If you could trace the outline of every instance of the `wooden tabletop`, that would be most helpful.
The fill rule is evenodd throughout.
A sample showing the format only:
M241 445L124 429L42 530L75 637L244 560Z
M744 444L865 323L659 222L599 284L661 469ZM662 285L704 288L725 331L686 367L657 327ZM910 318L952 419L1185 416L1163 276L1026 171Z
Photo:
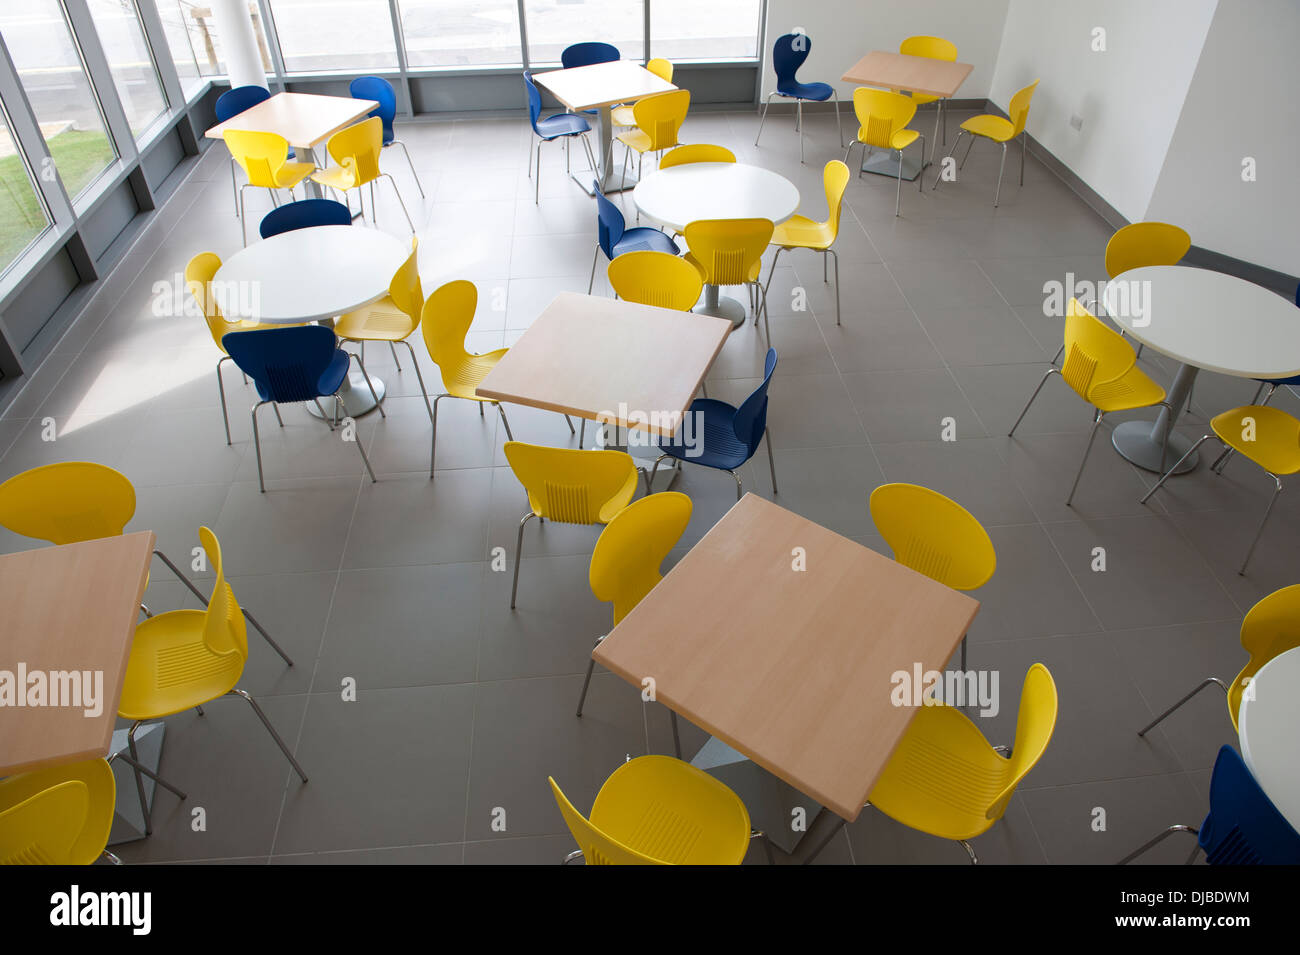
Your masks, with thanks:
M674 90L678 88L637 64L626 59L532 75L535 82L548 90L568 109L575 111L634 101L649 95Z
M20 672L85 671L103 673L97 715L88 714L85 705L4 706L0 711L0 776L60 763L106 756L111 742L121 690L155 540L153 532L145 531L93 541L41 548L0 557L0 680L8 681ZM32 683L25 689L29 700Z
M560 292L476 389L478 395L666 435L673 434L732 328L730 320L570 292Z
M740 500L595 649L593 659L635 685L653 677L655 698L848 821L854 821L918 707L893 705L891 675L942 669L976 614L979 602L751 493ZM802 548L806 570L794 570L795 551Z
M952 97L972 70L974 65L883 51L872 51L861 59L841 77L842 81L861 85L908 91L946 98Z
M380 105L377 101L348 97L282 92L207 130L206 138L222 139L225 130L232 129L277 133L296 148L312 149L335 133L364 117Z

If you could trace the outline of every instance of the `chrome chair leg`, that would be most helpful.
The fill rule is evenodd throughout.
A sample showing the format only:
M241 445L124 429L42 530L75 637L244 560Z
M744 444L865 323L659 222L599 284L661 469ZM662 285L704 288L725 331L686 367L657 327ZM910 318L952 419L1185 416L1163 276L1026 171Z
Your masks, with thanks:
M229 691L227 695L233 695L241 697L247 701L281 750L303 783L307 782L308 778L302 768L256 701L244 690L236 688Z
M804 132L802 128L802 99L796 99L796 127L799 133L800 149L800 163L804 164Z
M840 286L838 267L838 253L833 248L829 248L825 251L833 258L834 264L834 274L836 301L836 324L838 327L841 323L841 309Z
M1238 572L1238 576L1244 576L1246 568L1261 537L1276 501L1282 490L1282 483L1276 475L1268 471L1264 472L1275 480L1275 488L1260 524Z
M841 119L840 114L840 104L837 91L832 86L832 99L835 105L834 106L837 123L837 130L839 137L839 144L842 149L845 145L843 136Z
M278 403L274 402L270 402L280 427L283 428L284 424L281 414L278 407Z
M674 746L675 757L681 760L682 754L678 722L676 711L669 710L670 714Z
M966 851L970 859L970 863L973 865L978 865L978 859L971 845L965 840L956 840Z
M508 420L504 411L504 409L500 402L494 402L506 431L507 440L514 441Z
M1179 466L1207 440L1214 436L1211 434L1207 434L1198 439L1192 446L1157 482L1140 500L1139 503L1145 503L1166 481L1172 474L1176 472Z
M369 375L359 354L354 353L350 353L350 357L356 360L374 400L377 408L380 412L382 417L386 418L386 412Z
M404 215L407 219L409 228L413 234L416 231L396 183L391 174L383 173L382 176L388 179L394 190L396 196L403 211ZM373 198L373 181L372 184L372 206L374 201Z
M366 454L363 443L359 435L354 433L354 441L362 457L366 469L371 479L372 483L377 483L377 479ZM341 398L337 392L333 397L337 401L337 406L341 407L343 403Z
M1044 385L1052 374L1060 374L1060 370L1053 366L1046 371L1026 404L1008 433L1008 437L1012 436L1041 390Z
M239 192L236 173L236 161L232 155L230 158L230 166L235 212L238 219L242 214L239 204Z
M520 520L517 537L516 554L510 609L515 610L520 567L522 558L522 544L524 529L527 523L535 514L531 510Z
M733 470L727 469L729 474L732 476L736 483L736 498L738 502L743 497L743 489L741 480L738 474Z
M1184 825L1175 825L1168 828L1136 850L1119 861L1116 865L1126 865L1155 846L1174 833L1185 832L1199 837L1199 832L1197 828Z
M111 762L116 759L120 759L174 794L181 800L188 799L187 794L141 763L124 753L119 751L106 758L106 762ZM140 721L135 724L137 728L144 723Z
M896 196L896 209L895 213L896 217L900 217L901 205L901 174L903 162L903 153L901 149L897 150L898 158Z
M966 130L959 130L959 134L955 137L953 146L944 157L944 162L953 156L960 142L962 136L966 135ZM932 191L936 189L942 179L942 170L943 162L940 162L940 167L936 172L936 176L932 186ZM971 141L973 142L973 135ZM969 154L969 147L967 154Z
M576 713L576 717L582 717L585 700L593 673L595 663L594 659L589 659L588 666ZM597 648L606 636L604 634L595 641Z
M407 340L404 339L400 342L405 345L410 353L411 361L416 373L422 396L426 405L426 409L432 422L433 413L430 405L428 393L422 375L416 355L413 348Z
M751 841L756 838L761 839L767 863L770 866L775 865L775 861L771 841L767 836L765 832L760 830L751 830L750 837Z
M312 400L330 431L334 431L335 427L333 421L334 415L326 411L318 398Z
M1143 737L1149 731L1206 687L1210 685L1218 685L1227 695L1230 689L1221 679L1210 677L1201 682L1192 690L1139 731L1138 736Z
M261 493L265 493L263 466L262 458L260 448L260 437L257 419L257 411L261 406L268 402L259 402L253 406L251 413L252 426L255 445L255 449L259 475L259 485Z
M768 94L763 110L754 145L758 146L762 131L772 99L777 94L774 92Z
M389 342L390 348L390 353L391 353L396 367L396 371L400 374L402 370L398 356L396 352L395 343L391 341Z
M593 259L590 273L589 282L588 294L591 294L594 284L594 277L600 252L600 246L598 241L593 254Z
M123 865L121 859L116 855L107 849L104 849L101 853L101 857L108 861L111 865L119 866Z
M1003 142L1002 147L1002 155L999 166L999 171L997 183L995 190L995 195L994 208L998 208L1000 197L1000 189L1006 156L1007 144Z
M394 140L388 145L393 146L401 146L403 152L410 168L418 190L422 198L426 198L425 197L419 178L405 143L399 140Z
M438 402L443 398L452 397L446 393L435 396L430 414L431 418L431 445L430 468L430 478L433 479L435 475L436 441Z
M771 435L770 432L770 427L765 427L765 434L769 459L770 474L772 481L774 495L779 493L775 474Z
M660 464L666 458L671 456L666 453L662 453L655 461L650 472L647 474L647 495L653 492L653 482Z
M1103 412L1097 411L1094 415L1094 419L1086 447L1073 483L1065 503L1070 506L1083 472L1101 420L1103 416Z
M221 367L224 362L231 359L226 355L217 361L216 369L223 416L223 421L228 447L232 444L230 431L226 396L224 390L224 383L221 371Z

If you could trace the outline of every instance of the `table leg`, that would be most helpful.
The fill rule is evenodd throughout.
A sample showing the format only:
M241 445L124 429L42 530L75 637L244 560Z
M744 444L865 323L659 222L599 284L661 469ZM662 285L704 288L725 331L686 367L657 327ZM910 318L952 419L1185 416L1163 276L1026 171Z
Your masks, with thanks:
M1162 407L1155 420L1135 420L1122 423L1115 428L1112 437L1113 446L1128 461L1148 471L1163 474L1191 448L1193 441L1173 431L1181 412L1186 406L1189 394L1198 372L1197 366L1184 364L1179 367L1167 396L1170 408ZM1192 471L1197 465L1199 457L1199 453L1188 456L1176 473L1180 474ZM1164 439L1168 435L1167 452L1162 454Z
M314 166L317 162L317 157L314 149L306 147L294 147L295 155L295 161L302 162L311 162ZM323 193L319 184L309 177L303 181L303 187L306 198L323 198Z
M747 310L742 303L732 298L721 296L719 287L715 285L705 285L703 302L692 310L696 313L725 318L731 321L735 327L741 327L745 322Z
M897 150L876 149L863 159L861 171L886 176L891 179L897 179L898 175L899 162ZM913 156L905 156L902 161L902 178L907 181L914 181L924 167L930 165L928 161L923 164L922 160Z
M637 182L637 177L631 169L624 176L621 165L616 168L612 155L613 126L612 121L612 106L603 106L598 109L598 137L597 174L594 178L590 172L582 173L571 173L571 177L590 195L594 195L594 181L599 182L603 193L618 192L633 188Z
M647 481L660 452L657 440L646 432L618 429L606 423L599 422L595 425L596 435L594 447L621 451L632 456L638 469L644 471ZM680 472L680 463L677 459L669 457L660 464L647 494L670 490Z
M359 368L350 371L338 390L343 406L340 410L336 408L336 401L331 397L320 399L319 409L314 401L304 404L308 412L318 418L322 417L320 409L322 407L332 420L350 417L354 419L372 411L377 407L376 397L382 401L386 392L386 386L383 379L371 373L369 384ZM333 321L329 320L319 323L333 328ZM371 393L371 383L374 388L374 394Z

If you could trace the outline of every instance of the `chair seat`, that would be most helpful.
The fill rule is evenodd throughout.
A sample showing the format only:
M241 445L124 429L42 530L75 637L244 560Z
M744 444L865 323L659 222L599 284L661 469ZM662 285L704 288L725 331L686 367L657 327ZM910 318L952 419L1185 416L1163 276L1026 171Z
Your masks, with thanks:
M680 430L673 437L660 439L660 450L675 458L718 469L732 470L744 464L751 455L746 443L736 434L733 422L737 409L728 403L716 399L698 398L692 404L687 414L700 416L695 425L696 445L693 449L682 441L683 435Z
M1277 386L1300 386L1300 375L1287 378L1279 379L1254 379L1254 380Z
M136 628L119 703L119 715L130 720L154 719L195 707L225 694L234 688L242 672L244 659L236 650L223 655L212 652L204 642L205 611L181 610L164 613L148 619Z
M391 297L386 296L376 302L340 317L335 324L335 332L341 338L356 341L384 341L393 342L406 340L418 325L418 321L400 309Z
M801 215L796 215L776 225L770 244L787 249L802 248L821 250L828 249L835 239L828 222L818 222Z
M998 142L1005 142L1013 138L1015 134L1015 127L1010 121L999 116L988 114L982 114L965 121L961 125L961 129L973 134L985 137Z
M563 136L576 135L590 131L590 125L586 119L580 115L569 113L561 113L545 119L539 119L535 125L538 135L547 140Z
M905 148L917 139L920 135L919 131L907 127L896 132L891 138L891 148L901 150Z
M1134 409L1157 404L1167 396L1165 390L1138 367L1134 366L1126 374L1115 380L1094 386L1087 395L1087 400L1104 413Z
M1215 416L1211 421L1212 430L1224 443L1275 475L1288 475L1300 472L1300 420L1278 408L1257 405L1239 407ZM1253 429L1248 430L1244 418L1253 418ZM1246 440L1245 435L1253 432L1253 440Z
M644 154L652 148L653 142L649 135L638 127L619 134L616 138L629 148Z
M974 723L954 706L921 706L868 798L869 803L898 822L934 836L954 840L973 838L988 830L995 820L987 819L988 810L1002 790L1012 781L1011 762L994 750Z
M640 476L639 471L634 467L629 466L629 473L625 482L613 496L599 506L598 521L602 524L608 524L622 509L628 505L636 493ZM558 523L571 523L548 514L531 491L528 493L530 507L536 516L545 517Z
M822 101L829 100L833 94L833 87L829 84L820 82L804 83L792 81L788 82L779 82L775 92L780 96L815 101Z
M611 112L611 123L616 126L629 127L636 126L632 105L621 105L615 107Z
M654 251L665 252L675 255L680 254L680 249L670 236L657 229L646 227L638 227L626 230L613 248L614 257L630 252L639 251Z
M353 188L357 185L356 176L351 166L332 166L327 168L319 170L312 174L311 179L322 185L344 191Z
M279 170L276 177L279 188L289 188L295 186L314 172L316 168L313 163L286 162Z
M337 391L348 374L349 360L348 354L339 348L335 353L329 365L318 381L317 386L319 396L325 396L332 395ZM271 390L260 381L255 381L260 398L264 401L271 401L276 400Z
M495 400L478 396L476 388L509 350L504 348L479 355L470 355L458 365L440 364L444 386L449 394L455 397L488 402Z
M705 284L719 284L712 281L703 265L689 251L684 255L684 259L694 266L700 273ZM750 271L747 282L755 282L759 281L762 265L761 259L756 260Z

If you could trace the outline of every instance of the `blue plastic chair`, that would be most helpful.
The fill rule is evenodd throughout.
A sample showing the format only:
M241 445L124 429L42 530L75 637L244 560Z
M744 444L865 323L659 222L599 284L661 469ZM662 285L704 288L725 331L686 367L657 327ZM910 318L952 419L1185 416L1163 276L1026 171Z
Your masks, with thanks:
M636 227L628 230L622 211L595 188L598 215L596 251L594 253L588 293L592 290L599 255L602 251L610 261L622 254L635 251L652 251L667 252L674 255L680 254L680 249L672 239L660 230L649 227Z
M343 405L337 393L349 373L349 354L339 347L333 329L320 325L304 325L226 333L222 339L223 347L238 367L254 381L261 400L252 407L251 416L261 491L265 492L257 410L267 403L281 404L314 401L331 431L336 428L318 399L331 396L336 400L335 411ZM361 441L358 436L354 441L373 483L376 479Z
M1217 756L1210 784L1210 811L1199 829L1183 825L1172 826L1123 859L1120 864L1126 864L1177 831L1197 835L1197 844L1186 862L1192 863L1198 851L1204 851L1208 865L1300 865L1300 835L1282 815L1265 794L1235 749L1224 744Z
M608 43L596 41L574 43L561 51L561 63L563 68L567 69L616 61L622 58L618 48Z
M801 164L804 159L804 139L802 125L802 102L834 100L840 147L844 147L838 96L834 86L822 82L804 83L797 81L796 74L810 53L812 42L808 34L785 34L776 41L773 51L773 64L777 79L776 89L768 94L755 143L757 147L772 98L776 96L796 100L796 129L800 135L800 150Z
M287 203L273 210L262 219L258 229L263 239L283 233L311 227L330 225L351 225L352 215L347 206L332 199L311 198Z
M689 422L693 429L696 447L692 447L684 439L682 428L671 439L660 439L661 455L656 460L647 480L647 494L653 487L654 478L660 463L667 457L730 472L736 482L738 501L742 495L742 484L735 470L752 458L766 434L773 493L778 493L770 437L767 426L768 391L772 375L777 365L777 352L770 347L766 355L763 382L737 408L718 399L697 398L688 410Z
M544 119L540 115L542 106L540 93L529 72L525 70L523 77L527 92L530 124L538 139L536 150L537 175L535 185L535 204L539 201L540 185L540 152L542 143L561 138L579 137L585 148L592 170L597 168L588 137L590 126L582 116L571 113L560 113ZM530 149L529 176L533 176L533 153ZM568 170L568 156L566 147L566 173Z
M219 97L214 107L215 116L219 124L270 98L270 91L260 86L248 85L229 89ZM237 163L231 155L230 160L236 217L239 215L238 186L236 176ZM291 160L296 156L291 146L287 158ZM274 190L271 198L276 201Z
M365 76L354 79L349 86L349 91L352 98L375 100L380 104L376 109L369 113L367 117L380 117L382 125L382 146L386 148L392 146L400 146L406 158L422 198L424 197L422 186L406 145L400 140L396 139L393 125L397 110L396 93L394 88L388 80L378 76Z

